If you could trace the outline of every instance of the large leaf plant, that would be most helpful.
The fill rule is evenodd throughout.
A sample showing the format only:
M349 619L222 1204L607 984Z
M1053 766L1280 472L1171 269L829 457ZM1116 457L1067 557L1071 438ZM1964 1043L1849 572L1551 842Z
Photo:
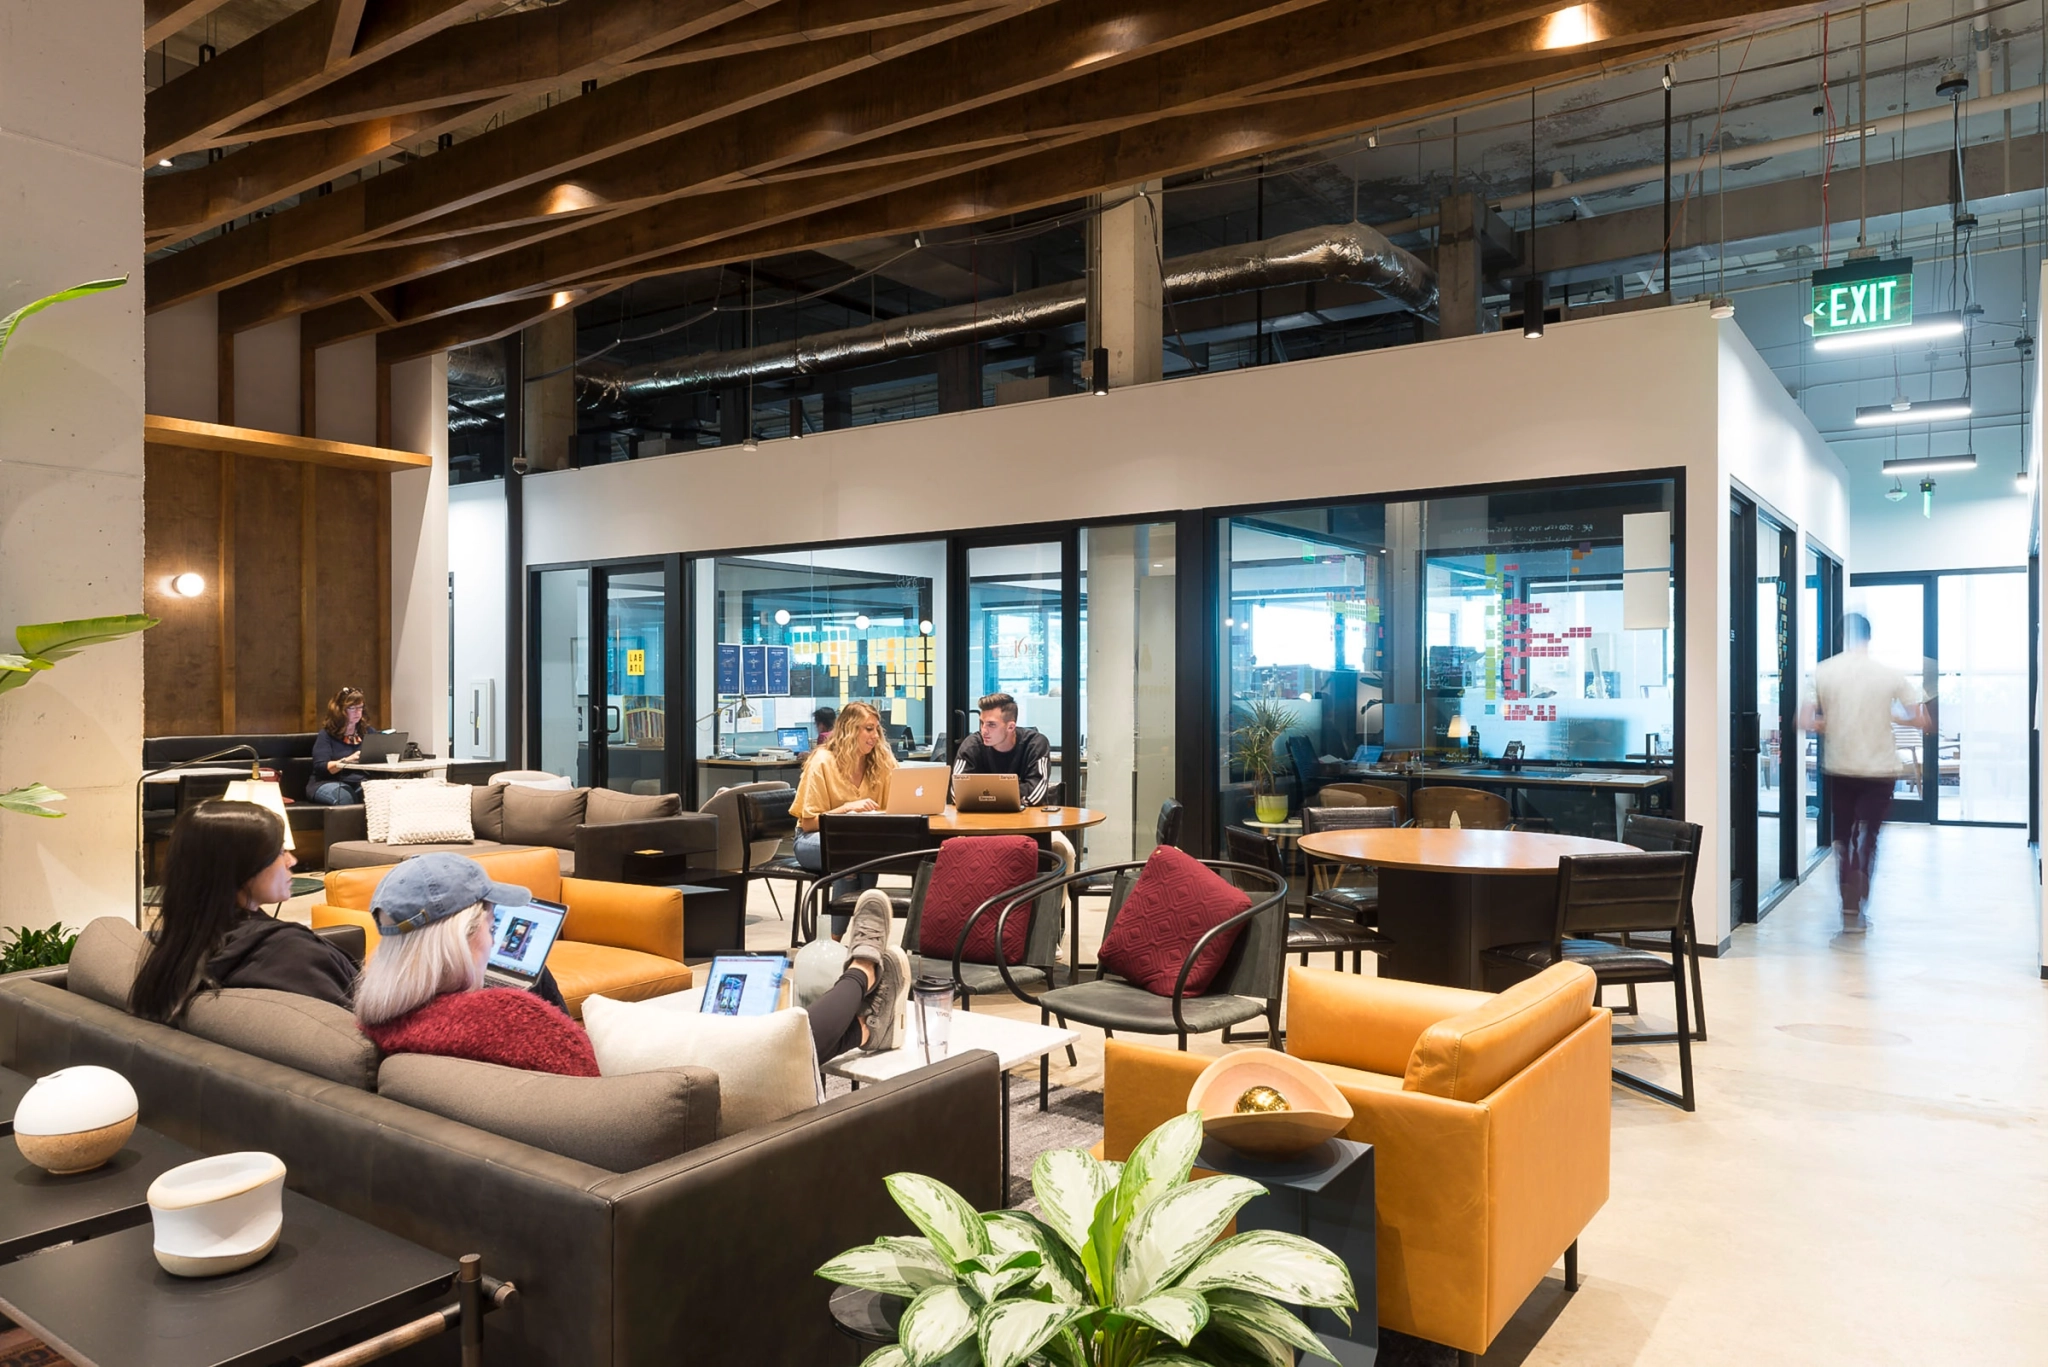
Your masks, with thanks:
M0 652L0 694L25 685L38 673L50 669L57 662L90 646L141 632L156 624L157 619L141 614L126 615L17 626L15 631L18 653ZM0 319L0 359L19 325L27 318L55 304L116 288L126 283L126 276L89 282L37 299ZM0 791L0 810L51 818L64 815L50 804L65 796L41 783Z
M824 1279L908 1298L896 1342L871 1354L862 1367L1290 1367L1295 1351L1331 1357L1309 1327L1282 1303L1331 1309L1346 1321L1357 1300L1348 1270L1336 1256L1311 1240L1271 1230L1251 1230L1217 1241L1241 1207L1266 1188L1234 1175L1188 1181L1204 1133L1199 1111L1166 1122L1143 1140L1124 1164L1099 1161L1082 1149L1052 1150L1037 1158L1031 1181L1044 1218L1009 1209L980 1214L945 1183L905 1172L885 1178L889 1192L922 1236L883 1239L844 1253L818 1270Z

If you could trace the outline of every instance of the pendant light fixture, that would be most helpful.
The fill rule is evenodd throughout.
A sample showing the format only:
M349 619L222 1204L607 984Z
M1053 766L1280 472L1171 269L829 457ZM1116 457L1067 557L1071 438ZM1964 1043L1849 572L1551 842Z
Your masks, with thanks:
M1538 173L1536 139L1537 119L1536 89L1532 85L1530 100L1530 219L1528 230L1530 276L1524 283L1522 293L1523 337L1528 340L1537 340L1544 337L1546 293L1545 284L1537 269L1537 217Z

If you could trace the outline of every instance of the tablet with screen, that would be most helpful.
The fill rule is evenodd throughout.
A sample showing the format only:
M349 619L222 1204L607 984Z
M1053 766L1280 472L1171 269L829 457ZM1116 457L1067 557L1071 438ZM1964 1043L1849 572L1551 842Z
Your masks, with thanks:
M494 985L530 988L539 979L546 960L560 932L567 910L565 906L536 899L522 906L493 906L492 946L486 965L486 980Z
M770 1014L778 1008L782 982L789 966L787 958L772 955L716 956L708 971L700 1009L703 1013L745 1016Z

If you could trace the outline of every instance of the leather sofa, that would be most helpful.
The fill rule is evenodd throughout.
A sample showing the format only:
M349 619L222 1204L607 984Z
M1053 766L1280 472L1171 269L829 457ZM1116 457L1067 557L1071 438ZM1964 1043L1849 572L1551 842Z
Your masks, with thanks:
M617 1000L633 1001L678 992L693 985L693 972L684 962L683 895L671 889L562 876L553 849L499 850L471 855L495 880L526 887L538 898L566 905L570 910L548 961L571 1015L580 1019L583 1000L596 992ZM367 958L381 939L369 911L376 886L397 865L334 870L325 874L324 901L311 910L314 928L346 926L361 928Z
M113 1067L136 1087L142 1123L208 1154L254 1149L279 1155L291 1189L451 1257L478 1252L488 1273L516 1282L520 1295L486 1322L486 1359L497 1367L788 1363L855 1364L862 1352L835 1331L826 1306L831 1288L812 1274L833 1255L881 1235L915 1233L885 1193L885 1175L911 1169L945 1180L982 1210L1000 1203L998 1061L988 1052L965 1053L921 1071L627 1171L615 1172L167 1026L156 1025L68 989L68 968L0 976L0 1063L33 1077L79 1063ZM453 1363L455 1344L440 1338L391 1361ZM513 1079L602 1088L639 1079L560 1079L502 1069Z
M619 882L627 852L653 850L686 855L689 867L711 869L716 862L720 838L717 818L696 813L681 813L677 797L639 797L590 788L540 789L488 783L471 786L471 819L476 838L470 842L394 845L369 840L366 808L360 804L323 808L328 869L387 866L422 853L444 851L475 855L511 848L550 848L556 853L560 873Z
M1595 977L1578 965L1558 965L1498 995L1300 967L1289 968L1286 1049L1335 1082L1355 1111L1345 1137L1376 1146L1378 1323L1398 1331L1479 1355L1604 1204L1609 1191L1610 1012L1594 1005ZM1186 1108L1191 1085L1210 1059L1110 1040L1106 1045L1103 1155L1121 1162L1146 1132Z

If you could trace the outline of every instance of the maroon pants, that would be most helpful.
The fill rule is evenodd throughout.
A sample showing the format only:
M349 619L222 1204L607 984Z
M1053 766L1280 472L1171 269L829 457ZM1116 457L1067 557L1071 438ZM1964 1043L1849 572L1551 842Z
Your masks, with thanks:
M1895 783L1892 778L1871 778L1832 774L1827 776L1843 912L1859 912L1867 901L1876 856L1879 831L1892 805Z

